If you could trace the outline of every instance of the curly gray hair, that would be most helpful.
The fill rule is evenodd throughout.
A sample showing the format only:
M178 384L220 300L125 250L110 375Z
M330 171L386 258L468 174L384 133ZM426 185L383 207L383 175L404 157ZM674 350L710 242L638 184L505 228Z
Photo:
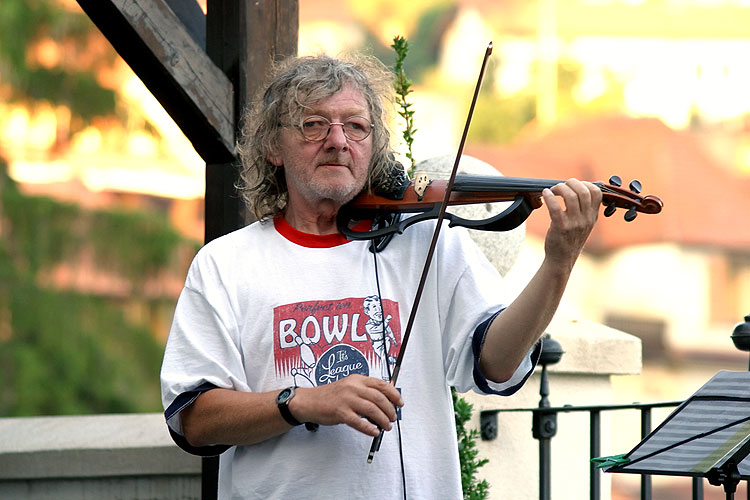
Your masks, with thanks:
M313 57L293 57L282 62L277 68L270 83L252 108L246 114L238 147L238 151L242 164L237 188L247 206L259 220L270 218L284 210L288 199L288 193L283 166L279 167L269 161L273 152L278 150L280 133L285 123L299 123L306 109L318 102L337 93L346 85L351 85L362 93L368 105L374 127L372 133L372 155L366 188L370 189L378 185L386 175L394 156L390 144L390 134L386 125L386 104L392 102L392 88L393 74L375 58L370 56L358 56L341 60L322 55Z

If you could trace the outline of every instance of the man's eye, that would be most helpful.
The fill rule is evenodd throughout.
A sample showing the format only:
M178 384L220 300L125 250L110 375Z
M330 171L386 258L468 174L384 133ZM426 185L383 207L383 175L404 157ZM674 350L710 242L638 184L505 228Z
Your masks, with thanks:
M322 129L327 127L327 123L320 119L309 119L303 122L303 128L307 130L313 130Z
M360 132L367 132L370 128L370 124L366 120L362 118L357 117L355 118L350 118L345 122L345 126L348 130Z

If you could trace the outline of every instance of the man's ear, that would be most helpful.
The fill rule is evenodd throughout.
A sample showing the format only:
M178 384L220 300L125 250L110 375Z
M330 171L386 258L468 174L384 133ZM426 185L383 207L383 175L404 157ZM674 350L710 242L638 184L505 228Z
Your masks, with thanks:
M270 152L267 158L270 163L277 167L280 167L284 165L282 155L275 152L276 151L271 151L273 152Z

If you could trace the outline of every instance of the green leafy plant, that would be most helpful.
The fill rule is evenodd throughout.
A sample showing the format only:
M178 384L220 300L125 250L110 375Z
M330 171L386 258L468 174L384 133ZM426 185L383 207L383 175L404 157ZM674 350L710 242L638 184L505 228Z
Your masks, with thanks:
M412 108L412 104L407 101L407 97L412 91L411 87L412 83L407 77L404 68L404 64L408 51L408 43L406 39L400 36L395 36L393 42L392 47L396 53L396 60L394 68L395 77L394 86L399 115L404 119L405 124L402 136L407 147L406 157L410 162L410 166L407 170L410 177L413 177L416 167L416 163L412 151L412 145L414 140L414 136L417 130L414 126L414 111Z
M72 115L71 125L74 130L82 128L97 116L111 116L116 112L116 92L99 84L95 72L112 66L117 55L109 45L97 44L98 31L88 17L79 10L71 9L54 0L1 0L0 5L0 79L3 83L2 89L3 101L22 102L32 105L41 101L68 107ZM38 45L52 39L64 49L59 49L62 55L43 64L36 55Z
M455 389L451 388L454 407L460 464L463 496L464 500L478 500L488 498L489 483L485 480L480 480L476 477L479 468L488 463L488 459L478 459L477 439L480 432L476 429L467 429L466 425L472 416L473 405L457 395Z

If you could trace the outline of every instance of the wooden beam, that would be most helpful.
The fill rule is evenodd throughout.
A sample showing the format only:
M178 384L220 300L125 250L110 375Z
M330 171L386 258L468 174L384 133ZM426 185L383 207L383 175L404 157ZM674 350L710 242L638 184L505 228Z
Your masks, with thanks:
M266 0L253 2L232 0L208 0L206 20L206 52L233 83L235 90L235 113L238 130L241 125L239 117L268 78L274 61L297 53L299 7L297 0ZM206 170L205 221L205 242L248 224L252 219L234 187L239 177L239 165L235 162L207 162Z
M206 42L206 23L205 16L201 8L195 0L165 0L167 4L182 23L184 27L198 45L200 47L205 50Z
M199 42L194 38L164 0L77 0L82 8L171 116L206 162L229 162L234 160L236 109L232 82L208 56ZM192 34L200 31L195 27Z

